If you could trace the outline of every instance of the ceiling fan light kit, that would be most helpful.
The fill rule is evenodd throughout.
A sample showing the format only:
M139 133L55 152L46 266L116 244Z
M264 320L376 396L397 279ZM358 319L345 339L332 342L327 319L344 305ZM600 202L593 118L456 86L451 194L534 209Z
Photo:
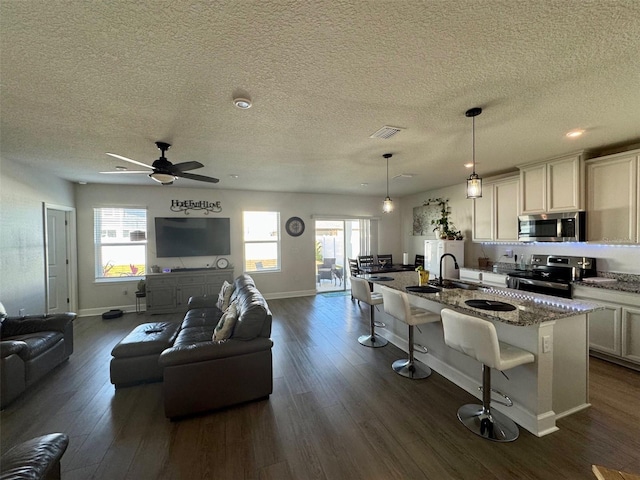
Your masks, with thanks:
M165 157L165 153L171 146L170 144L158 141L156 145L161 152L161 156L150 165L119 155L111 153L106 154L115 158L135 164L152 170L152 174L147 171L134 171L128 170L124 167L117 166L116 171L108 172L100 172L107 174L138 174L142 173L146 174L155 181L163 185L171 185L178 178L184 178L211 183L218 183L219 179L212 177L187 173L187 171L202 168L204 165L196 161L185 162L174 164Z
M168 185L172 184L176 177L172 175L163 173L152 173L148 176L157 182L158 182L164 185Z

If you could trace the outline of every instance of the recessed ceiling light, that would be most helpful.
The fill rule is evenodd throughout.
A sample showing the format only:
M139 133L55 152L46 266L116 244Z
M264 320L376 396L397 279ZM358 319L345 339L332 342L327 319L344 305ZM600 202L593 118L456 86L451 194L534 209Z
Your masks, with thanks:
M360 186L363 187L367 187L368 185L368 183L361 183Z
M233 102L236 107L240 109L249 109L252 105L252 103L250 99L238 97L239 98L234 98Z
M585 133L585 130L581 129L577 129L570 131L565 135L570 138L575 138L579 137Z
M115 169L117 171L127 171L127 167L123 166L116 166Z
M472 162L468 162L463 164L463 166L466 168L471 168L473 167L473 163ZM477 165L481 162L477 162L476 160L476 165Z
M239 178L239 175L237 174L230 174L229 177L233 179L235 179Z

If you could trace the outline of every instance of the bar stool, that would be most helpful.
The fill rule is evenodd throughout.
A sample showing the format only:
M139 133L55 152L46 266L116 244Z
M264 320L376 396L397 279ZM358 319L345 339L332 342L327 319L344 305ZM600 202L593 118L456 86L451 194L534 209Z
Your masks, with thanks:
M423 309L411 306L406 293L384 287L382 292L384 307L386 313L408 325L408 338L409 358L397 360L393 362L392 367L395 372L405 377L413 379L421 379L426 378L432 374L431 369L427 366L418 365L414 360L414 326L416 325L434 322L441 320L439 314L433 313Z
M388 342L386 339L375 334L374 312L375 306L383 303L382 294L371 292L369 282L365 279L351 276L351 289L353 297L357 300L366 303L370 305L370 335L363 335L358 338L359 343L365 346L374 348L386 346Z
M495 327L491 322L444 308L441 312L445 344L481 362L483 375L482 386L482 405L474 404L468 404L461 407L457 413L458 419L472 432L486 439L499 442L508 442L516 440L519 434L518 426L508 417L497 411L492 411L490 407L491 397L491 367L501 371L516 367L523 364L534 362L535 357L532 353L499 341L496 332ZM508 406L512 405L511 400L505 396Z

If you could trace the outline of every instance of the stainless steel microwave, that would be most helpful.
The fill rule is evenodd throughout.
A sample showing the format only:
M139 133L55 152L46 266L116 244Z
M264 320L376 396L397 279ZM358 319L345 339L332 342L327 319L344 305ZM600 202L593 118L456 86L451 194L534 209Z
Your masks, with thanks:
M520 241L529 242L580 242L586 240L586 216L584 211L579 212L553 213L546 214L528 215L518 217L518 237Z

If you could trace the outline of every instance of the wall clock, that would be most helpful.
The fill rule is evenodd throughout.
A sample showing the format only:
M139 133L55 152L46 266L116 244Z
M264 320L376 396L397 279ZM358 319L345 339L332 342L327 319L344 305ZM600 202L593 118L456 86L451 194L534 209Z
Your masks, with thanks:
M302 235L305 229L305 225L303 220L298 217L292 217L287 220L285 225L285 229L290 236L296 237Z
M221 269L226 269L229 265L229 263L227 259L225 258L221 258L217 260L216 264L216 268Z

